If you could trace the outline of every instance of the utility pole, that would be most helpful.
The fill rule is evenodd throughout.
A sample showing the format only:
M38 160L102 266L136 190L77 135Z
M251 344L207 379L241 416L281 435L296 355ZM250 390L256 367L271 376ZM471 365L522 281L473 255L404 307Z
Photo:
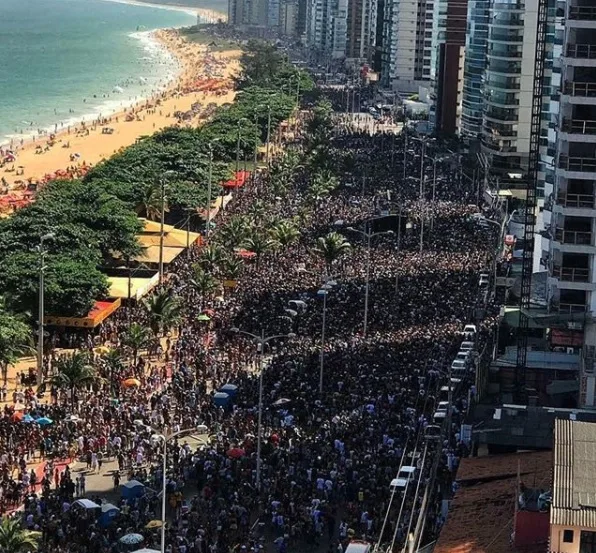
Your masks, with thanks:
M237 178L237 173L239 172L240 154L241 129L241 121L243 120L239 120L237 124L237 134L236 155L235 170L236 176Z
M270 158L270 146L271 124L271 107L270 103L267 107L268 111L267 126L266 151L266 160L267 168L269 168Z
M164 267L163 259L164 237L165 211L165 179L163 176L160 180L160 231L159 254L159 284L163 283Z
M45 285L44 278L45 268L46 270L45 259L46 252L45 243L48 240L54 239L55 236L52 232L44 235L40 237L40 242L38 246L38 251L40 259L39 274L39 294L38 317L38 333L37 356L37 384L40 385L43 380L43 364L44 342L44 289Z
M206 238L208 239L210 234L211 226L211 208L212 198L211 200L212 192L212 174L213 152L213 148L211 143L209 143L209 153L208 176L207 201L207 205Z

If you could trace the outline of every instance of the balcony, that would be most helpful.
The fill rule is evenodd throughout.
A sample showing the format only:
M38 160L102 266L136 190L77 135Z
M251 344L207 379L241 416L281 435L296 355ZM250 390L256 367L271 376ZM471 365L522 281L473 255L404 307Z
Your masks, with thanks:
M573 134L592 135L596 135L596 121L581 120L577 119L564 118L563 123L561 128L563 132Z
M596 21L596 6L570 6L569 11L568 18L571 20Z
M564 303L560 302L558 306L558 311L560 314L583 313L587 312L587 305L583 304L568 303Z
M563 94L568 95L575 97L585 97L596 98L596 83L586 82L575 82L565 81L563 88Z
M596 45L584 44L577 44L573 45L568 45L566 51L566 57L580 59L596 59Z
M565 230L561 228L557 228L555 232L555 240L560 243L565 244L583 246L588 246L592 245L592 233L587 231L575 231Z
M596 157L571 157L562 154L559 157L558 167L564 170L572 172L589 173L596 173Z
M593 195L583 194L559 193L557 197L557 204L567 208L584 209L594 209L595 205L595 199Z
M552 276L562 281L570 282L585 283L590 282L589 277L589 269L585 268L573 268L569 267L553 266Z

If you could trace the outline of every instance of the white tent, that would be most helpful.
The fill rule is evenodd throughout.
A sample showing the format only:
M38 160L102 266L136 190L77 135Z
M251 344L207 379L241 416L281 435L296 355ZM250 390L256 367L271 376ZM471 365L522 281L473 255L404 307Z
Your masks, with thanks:
M160 551L158 550L146 548L142 548L144 549L137 550L132 553L160 553Z

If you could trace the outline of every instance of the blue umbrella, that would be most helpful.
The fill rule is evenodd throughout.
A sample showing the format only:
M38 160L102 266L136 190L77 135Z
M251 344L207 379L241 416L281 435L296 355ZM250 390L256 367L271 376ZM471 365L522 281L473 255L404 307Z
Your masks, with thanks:
M144 538L141 534L133 533L124 536L119 539L119 542L126 545L136 545L142 542L143 542Z
M48 418L49 417L41 417L39 418L34 421L38 424L42 426L49 425L53 423L53 420Z
M26 423L31 423L35 421L35 420L31 415L27 414L23 417L23 418L21 422Z

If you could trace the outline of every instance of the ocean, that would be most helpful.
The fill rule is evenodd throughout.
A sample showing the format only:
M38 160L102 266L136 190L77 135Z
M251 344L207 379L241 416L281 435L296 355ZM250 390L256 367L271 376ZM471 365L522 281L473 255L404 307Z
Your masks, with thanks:
M188 26L197 23L193 11L143 5L111 0L0 0L0 144L36 134L38 129L64 128L71 123L91 119L127 106L164 86L176 75L178 68L174 59L149 37L149 31L161 28Z

